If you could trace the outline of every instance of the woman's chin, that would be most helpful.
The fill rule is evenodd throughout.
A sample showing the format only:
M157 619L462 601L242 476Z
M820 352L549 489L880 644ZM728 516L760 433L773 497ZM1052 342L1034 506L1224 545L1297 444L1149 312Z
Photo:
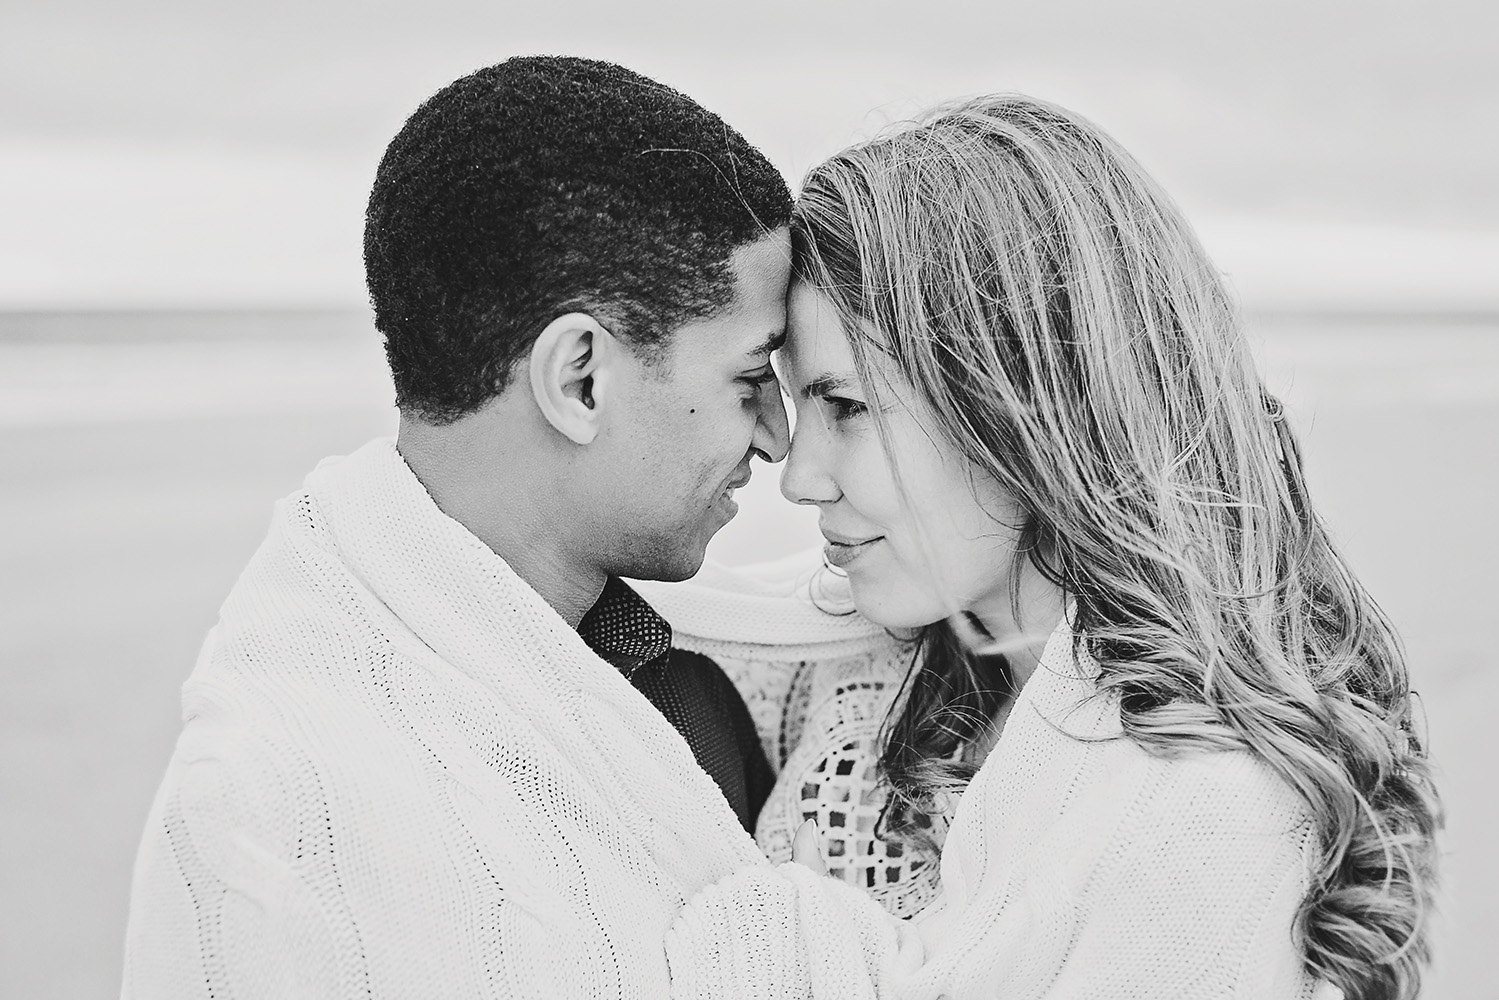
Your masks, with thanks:
M914 595L876 579L861 579L860 575L850 573L850 581L853 604L858 613L871 622L887 629L904 630L918 629L945 618L946 614L925 595Z

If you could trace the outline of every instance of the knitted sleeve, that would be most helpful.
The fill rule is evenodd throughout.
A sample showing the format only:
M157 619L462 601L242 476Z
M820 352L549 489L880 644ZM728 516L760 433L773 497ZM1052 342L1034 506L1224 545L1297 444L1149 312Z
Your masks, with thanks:
M745 869L700 892L673 924L666 942L673 1000L793 1000L868 1000L888 994L898 967L920 962L920 944L906 925L892 919L864 893L789 862L775 869Z

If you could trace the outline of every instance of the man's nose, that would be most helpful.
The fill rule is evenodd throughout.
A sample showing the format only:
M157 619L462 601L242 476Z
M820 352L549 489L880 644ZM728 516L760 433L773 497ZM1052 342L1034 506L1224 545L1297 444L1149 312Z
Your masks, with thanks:
M756 425L752 446L768 461L773 463L782 461L787 455L790 444L790 435L788 417L782 396L776 385L772 384L761 389Z

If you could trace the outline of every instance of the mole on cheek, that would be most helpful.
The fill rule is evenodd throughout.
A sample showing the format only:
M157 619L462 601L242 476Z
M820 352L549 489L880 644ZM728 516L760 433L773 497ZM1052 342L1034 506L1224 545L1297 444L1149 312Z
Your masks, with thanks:
M689 411L690 414L695 414L696 411L695 408L690 408Z

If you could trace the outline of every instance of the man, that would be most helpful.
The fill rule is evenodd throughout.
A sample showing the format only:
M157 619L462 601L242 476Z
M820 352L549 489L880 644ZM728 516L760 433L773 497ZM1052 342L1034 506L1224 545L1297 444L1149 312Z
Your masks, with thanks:
M749 479L751 456L778 462L787 451L787 422L768 359L783 338L790 200L782 178L737 132L681 94L613 65L568 58L524 58L482 70L445 88L416 112L386 150L368 207L365 253L369 288L402 411L398 437L324 463L277 510L270 533L230 595L184 692L184 729L148 822L134 881L123 994L141 997L666 996L665 931L685 898L739 868L766 863L747 834L771 777L742 701L709 659L669 653L670 630L619 578L682 580L698 570L708 539L734 515L733 491Z

